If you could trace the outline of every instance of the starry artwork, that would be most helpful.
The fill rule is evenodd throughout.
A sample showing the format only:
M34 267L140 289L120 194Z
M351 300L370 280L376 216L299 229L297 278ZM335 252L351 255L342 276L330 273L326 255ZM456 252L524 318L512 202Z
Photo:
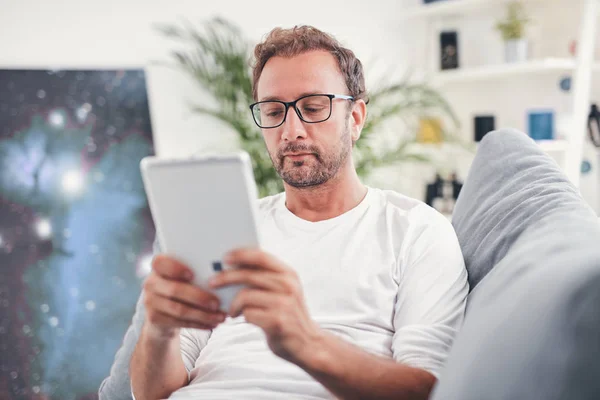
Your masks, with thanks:
M107 376L115 354L131 321L143 277L149 270L155 231L140 175L139 162L145 156L154 154L144 72L140 70L0 70L0 399L95 399L102 379Z

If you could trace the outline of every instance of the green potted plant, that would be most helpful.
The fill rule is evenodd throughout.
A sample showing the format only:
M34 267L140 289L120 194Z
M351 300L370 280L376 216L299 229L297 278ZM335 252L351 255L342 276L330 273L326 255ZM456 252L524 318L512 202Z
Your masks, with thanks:
M237 26L221 18L215 18L197 27L188 22L178 25L161 25L157 27L161 33L172 39L185 44L186 50L172 50L171 55L173 61L166 64L181 70L191 76L201 89L212 95L213 101L211 107L203 105L191 105L191 109L198 114L212 116L229 125L237 134L240 148L248 152L252 159L255 178L260 197L277 193L283 190L282 182L272 165L259 128L255 125L249 112L248 105L254 102L251 89L252 75L249 61L253 48ZM418 119L423 116L435 115L447 121L442 132L445 141L456 141L454 132L458 127L458 121L451 107L441 95L427 85L404 81L382 84L369 93L368 117L359 140L353 149L358 175L365 179L376 168L406 161L429 162L431 158L415 148ZM383 150L377 147L377 134L385 123L397 122L398 127L401 123L397 119L405 122L411 132L391 146L384 146Z
M530 20L526 14L522 3L515 1L508 4L506 17L502 20L497 22L496 27L501 34L505 44L505 58L506 62L522 62L527 60L528 56L528 42L525 36L525 30Z

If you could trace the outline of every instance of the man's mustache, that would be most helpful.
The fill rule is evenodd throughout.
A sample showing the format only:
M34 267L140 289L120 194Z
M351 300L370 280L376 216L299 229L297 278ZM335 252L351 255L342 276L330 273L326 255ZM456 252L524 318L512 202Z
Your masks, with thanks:
M290 143L279 149L277 154L279 159L282 160L285 154L292 153L309 153L314 154L317 159L321 158L320 157L320 153L318 149L314 146L310 146L301 144L294 143Z

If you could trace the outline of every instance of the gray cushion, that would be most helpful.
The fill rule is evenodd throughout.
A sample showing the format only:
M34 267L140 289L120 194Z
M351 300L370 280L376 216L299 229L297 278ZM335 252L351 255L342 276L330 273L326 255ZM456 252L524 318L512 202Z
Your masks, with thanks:
M453 223L462 249L469 275L469 282L471 291L505 255L524 229L548 214L561 209L581 208L581 201L577 192L557 166L532 140L523 133L515 130L505 129L487 134L481 142L469 174L462 189L453 214Z
M143 303L143 292L137 302L135 312L130 326L126 332L123 342L116 355L108 377L103 380L99 389L99 400L132 400L129 372L129 364L140 334L144 321L145 309ZM160 250L159 244L156 238L153 247L154 254L157 254Z
M431 398L435 400L459 399L463 400L500 399L600 399L600 253L600 227L596 217L550 158L540 151L528 137L516 131L499 131L488 135L482 142L458 205L460 213L453 218L474 283L480 282L470 296L465 323L456 340L447 363Z

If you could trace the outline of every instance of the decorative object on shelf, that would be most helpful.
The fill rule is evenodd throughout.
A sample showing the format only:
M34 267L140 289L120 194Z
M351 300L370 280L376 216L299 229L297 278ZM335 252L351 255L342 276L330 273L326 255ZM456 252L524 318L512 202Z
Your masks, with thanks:
M529 136L536 140L554 140L554 110L531 110L528 114L528 118Z
M427 185L426 192L426 203L448 217L452 215L455 205L463 185L457 178L456 173L452 173L446 180L438 173L433 183Z
M443 142L443 131L442 122L439 118L429 117L424 117L419 120L419 129L417 133L416 139L418 143L429 144L438 144Z
M157 26L160 32L168 38L177 41L178 46L170 52L171 62L160 64L179 69L193 80L201 91L210 95L212 100L202 104L191 104L190 109L196 114L217 118L237 134L239 146L250 154L253 162L253 170L260 198L283 191L282 181L273 166L265 146L261 130L254 123L247 106L254 102L252 94L252 71L248 61L252 53L252 46L240 28L225 19L217 17L196 26L188 21L174 25L170 24ZM448 122L444 127L444 138L461 144L455 133L458 128L458 120L450 105L440 93L427 84L404 81L382 81L371 87L369 94L369 116L354 149L357 174L366 180L376 168L397 164L408 161L430 163L431 157L415 152L413 147L419 119L422 115L438 115ZM396 132L400 137L397 146L376 149L377 141L382 125L395 117L407 122L409 131Z
M572 40L569 45L569 54L573 57L575 57L577 54L577 50L578 44L577 40Z
M592 166L590 161L586 159L582 161L581 168L581 173L582 175L586 175L590 173L592 169Z
M588 119L588 132L591 140L595 147L600 147L600 111L597 105L592 103L590 113Z
M444 31L440 33L441 64L441 70L457 69L459 65L458 32L454 31Z
M522 3L514 1L508 4L507 10L507 14L504 20L497 22L496 27L500 32L505 43L505 59L507 63L516 62L523 62L527 60L528 56L528 42L525 36L525 30L527 23L531 20L526 16Z
M572 80L571 76L566 76L560 79L559 85L560 89L565 92L569 92L571 89L572 84Z
M495 130L495 115L479 115L474 117L474 140L477 142L481 141L486 134L494 130Z

